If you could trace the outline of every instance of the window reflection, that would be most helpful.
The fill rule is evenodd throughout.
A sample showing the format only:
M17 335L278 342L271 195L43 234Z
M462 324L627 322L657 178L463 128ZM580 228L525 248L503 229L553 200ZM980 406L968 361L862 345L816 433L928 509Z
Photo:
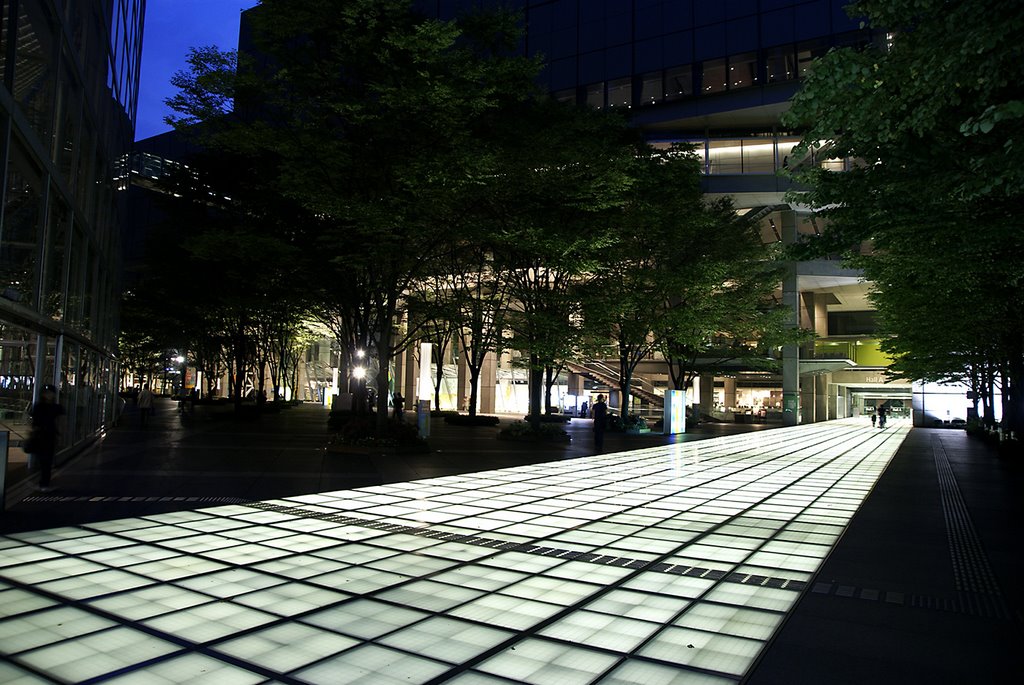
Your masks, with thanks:
M767 50L765 56L766 79L768 83L780 82L792 80L797 77L795 53L792 45Z
M54 39L53 18L43 2L21 3L17 29L19 38L16 45L13 94L26 118L41 140L49 140L50 134L55 81L54 74Z
M632 104L632 82L629 77L608 81L608 107L630 108Z
M666 70L665 75L665 100L674 100L693 95L694 91L693 86L693 73L691 65L684 65L686 66L677 67Z
M658 71L643 75L641 79L641 89L639 101L640 105L645 105L654 104L662 100L664 96L664 87L662 81L662 72Z
M729 87L733 89L748 87L756 84L758 79L757 74L757 58L755 52L750 52L731 57L729 61Z
M10 149L3 209L4 214L3 231L0 235L0 287L5 298L27 307L35 306L37 271L39 259L39 242L43 217L43 193L42 170L31 161L20 141L14 140Z
M604 108L604 82L598 82L600 83L591 84L586 87L586 103L592 107L599 109Z
M728 86L728 82L725 59L708 60L702 63L702 82L701 87L703 93L711 93L725 91Z

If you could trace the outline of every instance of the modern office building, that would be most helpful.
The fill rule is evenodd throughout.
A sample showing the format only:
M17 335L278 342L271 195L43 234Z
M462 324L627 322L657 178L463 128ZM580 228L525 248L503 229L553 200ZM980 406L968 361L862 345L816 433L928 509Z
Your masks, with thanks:
M70 450L89 441L113 415L117 374L115 350L118 321L120 221L127 180L126 163L133 136L137 97L145 0L3 0L0 4L0 163L4 172L0 208L0 429L10 431L13 445L22 437L29 407L43 384L55 384L68 415L60 449Z
M739 210L759 222L765 241L793 242L800 234L813 234L824 227L812 212L786 199L793 182L779 171L803 164L821 164L841 172L846 160L793 157L801 132L786 129L780 119L813 59L833 47L885 41L885 33L861 28L860 21L845 14L846 0L601 0L523 0L511 3L523 13L526 29L522 47L528 55L541 54L546 65L541 83L557 99L600 108L623 109L656 147L678 142L692 144L703 163L705 192L711 196L730 195ZM703 377L693 397L706 413L753 413L790 423L807 422L867 413L885 400L897 416L910 414L911 384L888 382L883 373L889 361L879 348L867 286L859 272L844 268L837 260L795 263L778 296L795 311L794 322L817 333L814 344L784 349L782 376L737 368L726 376ZM445 19L467 9L494 4L477 0L420 0L419 7ZM656 359L641 364L638 381L656 393L668 383L663 364ZM579 372L607 385L608 377L596 368ZM577 394L583 387L579 378L569 380L568 393Z

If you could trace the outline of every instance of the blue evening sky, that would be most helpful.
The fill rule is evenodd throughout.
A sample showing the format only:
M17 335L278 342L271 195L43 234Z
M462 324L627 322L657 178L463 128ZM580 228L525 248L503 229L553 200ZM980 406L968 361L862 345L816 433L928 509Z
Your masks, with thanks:
M258 0L147 0L136 131L137 141L167 131L171 128L163 123L163 117L171 113L162 101L175 93L169 82L175 72L185 68L189 48L215 45L222 49L235 49L237 45L240 12L258 4Z

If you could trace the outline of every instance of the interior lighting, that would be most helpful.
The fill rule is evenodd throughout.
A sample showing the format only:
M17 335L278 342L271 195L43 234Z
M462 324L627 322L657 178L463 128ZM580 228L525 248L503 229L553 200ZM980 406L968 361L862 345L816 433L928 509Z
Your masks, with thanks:
M358 366L353 369L352 374L353 378L360 380L364 379L366 375L366 368Z

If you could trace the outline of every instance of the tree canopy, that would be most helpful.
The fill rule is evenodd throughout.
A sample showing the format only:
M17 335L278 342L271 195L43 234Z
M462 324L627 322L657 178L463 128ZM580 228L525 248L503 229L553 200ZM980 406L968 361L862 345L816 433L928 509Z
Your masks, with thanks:
M953 3L936 0L860 0L849 7L852 16L864 16L871 27L885 31L886 39L862 49L838 48L815 62L789 113L789 122L806 130L803 146L820 148L828 156L852 160L852 169L839 173L808 165L799 176L812 187L802 198L828 218L829 228L810 248L816 254L843 252L873 283L872 297L888 338L883 346L898 358L892 370L909 378L934 379L957 377L954 367L971 359L1002 371L1006 421L1019 430L1024 406L1019 397L1024 386L1024 263L1019 205L1024 189L1024 106L1019 85L1024 47L1024 17L1017 2L976 0ZM872 250L862 255L865 242Z

